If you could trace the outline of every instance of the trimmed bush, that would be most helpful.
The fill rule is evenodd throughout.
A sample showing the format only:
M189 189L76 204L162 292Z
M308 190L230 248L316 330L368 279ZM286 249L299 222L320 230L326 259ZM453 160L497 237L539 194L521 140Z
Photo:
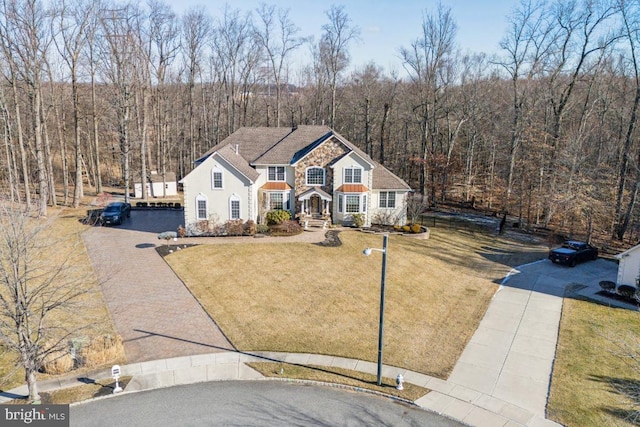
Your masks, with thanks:
M246 235L252 236L256 234L257 230L257 228L256 223L252 220L248 220L243 226L243 234Z
M232 236L241 236L243 233L243 221L240 219L236 220L230 220L225 223L225 231L227 235Z
M266 213L266 218L268 226L269 225L281 224L283 222L291 219L291 215L289 211L283 210L273 210Z
M365 219L364 215L362 214L352 214L353 222L355 227L360 228L364 225Z
M607 292L615 292L616 283L612 281L600 281L599 284L602 289Z
M411 231L411 227L409 225L405 225L401 227L403 232L407 232L407 233Z
M256 228L256 232L259 234L267 234L269 231L269 227L265 224L258 224Z
M414 233L420 233L422 230L422 226L421 228L420 224L415 224L411 225L411 232Z
M617 293L623 297L630 299L632 299L637 291L635 287L628 285L620 285L617 289Z

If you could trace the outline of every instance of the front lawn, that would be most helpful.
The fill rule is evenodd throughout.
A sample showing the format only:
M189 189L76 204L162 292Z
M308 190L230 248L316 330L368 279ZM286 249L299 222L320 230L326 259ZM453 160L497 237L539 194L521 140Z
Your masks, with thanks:
M567 426L624 426L637 425L640 420L630 421L640 406L640 342L636 333L640 328L640 314L636 311L609 307L589 302L565 298L548 408L548 417ZM631 349L623 349L621 343L629 345ZM635 399L627 393L630 386ZM624 356L634 356L635 360Z
M365 247L382 247L382 236L347 230L339 235L344 245L337 247L323 247L311 244L293 243L202 245L179 251L165 258L237 348L246 351L277 351L326 354L371 361L377 360L381 254L375 252L367 258L361 254ZM545 257L545 247L518 243L489 235L440 229L432 230L429 241L391 235L389 243L386 295L384 363L407 368L444 379L448 376L460 354L477 327L500 280L508 271L510 265L517 265Z

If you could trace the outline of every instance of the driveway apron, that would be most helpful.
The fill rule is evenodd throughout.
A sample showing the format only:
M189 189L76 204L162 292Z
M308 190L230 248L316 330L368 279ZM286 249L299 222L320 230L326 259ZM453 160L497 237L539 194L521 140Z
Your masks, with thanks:
M155 246L162 244L155 233L107 227L93 227L83 234L84 241L102 287L104 296L117 331L123 339L126 356L129 363L230 350L234 349L212 319L207 314L181 281L155 250Z

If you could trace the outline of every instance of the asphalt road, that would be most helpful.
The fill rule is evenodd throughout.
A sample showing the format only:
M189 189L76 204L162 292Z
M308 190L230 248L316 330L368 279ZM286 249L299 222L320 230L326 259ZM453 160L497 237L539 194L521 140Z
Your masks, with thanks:
M233 382L211 382L153 390L145 392L126 394L106 399L98 400L71 407L70 425L83 427L123 425L135 427L168 425L183 426L264 426L419 426L456 427L462 424L412 406L374 395L341 389L275 381L237 381Z

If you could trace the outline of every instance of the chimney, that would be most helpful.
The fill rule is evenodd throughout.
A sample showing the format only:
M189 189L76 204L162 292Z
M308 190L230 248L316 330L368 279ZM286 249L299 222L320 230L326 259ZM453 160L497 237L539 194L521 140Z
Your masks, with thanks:
M292 125L292 131L293 131L297 130L298 126L296 122L293 122Z
M237 144L235 144L235 154L238 155L239 153L239 145Z

